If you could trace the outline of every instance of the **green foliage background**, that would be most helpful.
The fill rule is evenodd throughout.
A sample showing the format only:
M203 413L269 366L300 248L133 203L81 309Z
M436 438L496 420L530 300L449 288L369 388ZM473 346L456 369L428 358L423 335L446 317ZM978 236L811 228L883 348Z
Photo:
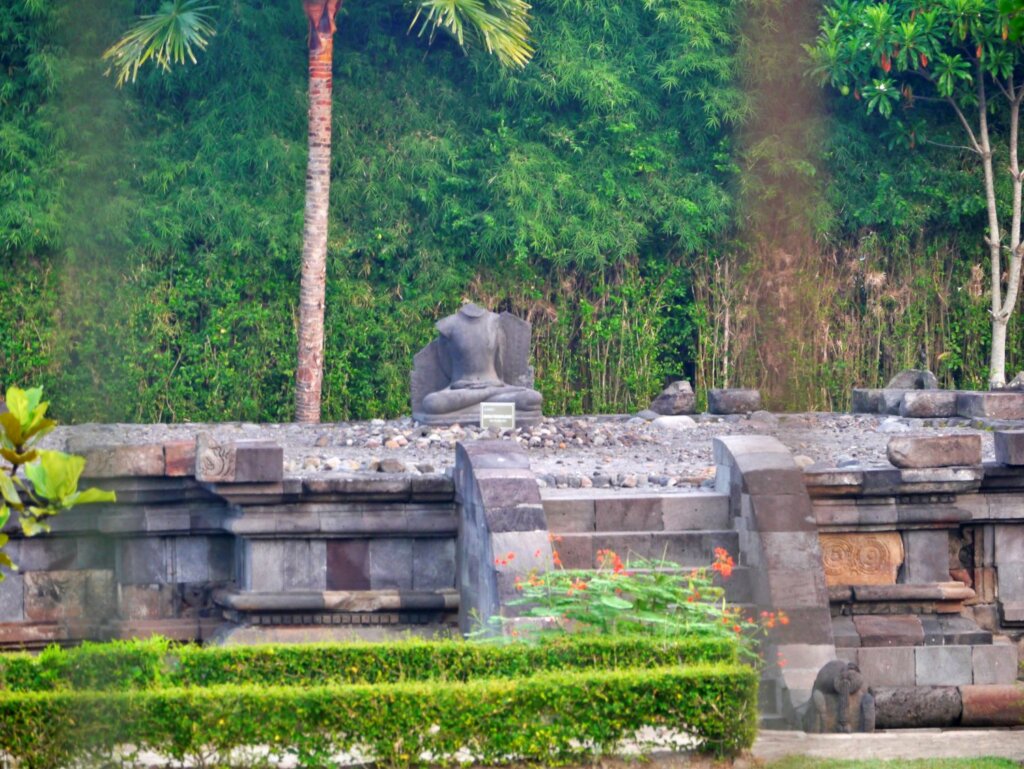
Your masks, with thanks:
M740 0L542 0L535 5L536 60L522 73L505 72L480 52L465 56L447 40L427 43L406 33L411 12L397 0L368 0L345 7L335 50L335 115L324 400L325 420L406 414L411 356L433 336L432 324L467 297L534 322L534 362L547 413L620 411L644 405L668 374L690 374L699 386L722 385L721 373L702 374L720 301L695 289L725 260L743 259L742 237L755 201L743 182L752 160L735 128L748 116L744 73L758 66L758 51L745 44ZM43 384L63 420L290 420L306 133L306 63L304 18L295 0L236 0L218 9L218 34L197 66L165 76L149 70L121 93L103 76L99 54L151 0L11 0L0 8L0 365L5 382ZM925 363L964 387L984 380L985 299L972 293L972 265L980 260L981 185L955 151L906 149L875 138L884 126L829 101L815 145L796 166L813 174L817 198L809 211L822 253L820 317L799 320L844 333L805 361L812 387L794 394L792 406L837 406L852 383L867 385L904 365ZM758 384L754 336L731 363L730 383ZM1020 364L1020 324L1011 337L1009 365ZM726 300L742 310L742 291Z

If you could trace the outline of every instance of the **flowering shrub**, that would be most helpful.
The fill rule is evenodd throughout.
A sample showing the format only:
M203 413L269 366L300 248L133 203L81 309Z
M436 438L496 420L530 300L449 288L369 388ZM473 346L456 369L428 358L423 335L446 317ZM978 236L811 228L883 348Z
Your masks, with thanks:
M778 624L789 624L784 612L763 612L755 616L727 603L721 582L730 578L735 568L734 559L724 548L715 548L713 563L708 567L686 569L669 560L632 557L626 562L612 550L598 551L594 570L564 569L556 549L553 556L554 568L545 572L531 572L526 579L518 578L515 584L521 595L509 603L527 607L522 616L548 620L542 625L545 630L583 632L703 637L728 637L740 639L745 656L753 656L752 642ZM554 543L562 539L556 535L550 535Z

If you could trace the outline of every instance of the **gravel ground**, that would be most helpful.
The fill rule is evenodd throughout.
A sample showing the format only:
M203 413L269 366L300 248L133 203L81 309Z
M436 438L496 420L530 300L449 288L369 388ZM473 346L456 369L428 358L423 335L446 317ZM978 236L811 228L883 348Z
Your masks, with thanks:
M617 415L545 418L538 426L500 433L472 426L426 427L414 424L409 418L311 425L242 423L150 425L94 424L60 427L46 440L50 446L77 453L96 446L189 439L202 430L212 432L219 440L264 439L284 445L286 474L301 476L326 473L396 472L429 473L445 472L453 466L456 441L501 437L515 440L528 451L533 469L545 486L627 488L656 486L685 490L708 484L713 477L712 438L730 435L773 435L793 451L801 466L887 466L885 448L892 434L913 432L982 434L984 459L993 459L992 425L965 419L924 420L882 416L823 413L775 414L761 411L747 416L717 416L671 417L649 420L641 416Z

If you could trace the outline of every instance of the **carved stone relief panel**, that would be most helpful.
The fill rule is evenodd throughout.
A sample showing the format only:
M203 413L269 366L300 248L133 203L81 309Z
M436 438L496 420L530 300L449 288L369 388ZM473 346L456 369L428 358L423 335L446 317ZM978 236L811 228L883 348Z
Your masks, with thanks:
M898 570L904 559L904 549L901 535L896 532L876 533L819 534L823 564L827 586L848 585L886 585L895 584Z

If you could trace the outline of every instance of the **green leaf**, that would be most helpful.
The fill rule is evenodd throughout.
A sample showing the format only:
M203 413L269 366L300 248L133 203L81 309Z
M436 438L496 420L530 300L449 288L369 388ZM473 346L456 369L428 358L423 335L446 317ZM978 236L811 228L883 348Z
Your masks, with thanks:
M25 536L30 537L46 532L50 530L49 526L43 523L36 518L30 515L22 515L20 519L20 524Z
M24 443L24 438L20 421L16 415L9 412L0 414L0 426L3 427L5 440L4 444L11 448L18 446Z
M602 594L598 599L599 603L609 608L622 610L625 609L629 609L633 607L633 603L618 596L606 594Z
M57 451L40 450L39 461L25 467L25 474L33 484L37 494L51 501L58 502L76 493L78 480L85 466L85 457L65 454Z
M8 503L16 508L22 507L22 501L12 478L6 473L0 472L0 496ZM0 518L0 529L6 519L7 518ZM6 510L6 505L3 509Z
M11 449L5 448L0 448L0 456L6 459L14 465L23 465L31 462L38 457L38 452L34 449L23 453L19 453Z
M14 415L23 426L28 426L31 420L33 411L39 404L42 394L42 388L32 388L25 390L12 385L6 392L6 404L10 413Z
M65 506L70 507L75 505L104 502L116 502L116 493L112 491L107 491L96 488L90 488L63 498L62 503Z
M116 43L103 54L103 59L112 61L106 75L116 68L117 72L116 86L119 88L130 79L133 83L141 66L151 59L165 71L169 70L171 64L183 64L187 59L195 64L197 60L194 49L205 50L209 40L215 33L212 21L206 12L214 9L215 5L203 4L204 0L174 0L162 4L156 14L144 16Z
M0 506L0 530L4 527L9 519L10 511L6 505ZM0 534L0 547L7 543L7 535Z

